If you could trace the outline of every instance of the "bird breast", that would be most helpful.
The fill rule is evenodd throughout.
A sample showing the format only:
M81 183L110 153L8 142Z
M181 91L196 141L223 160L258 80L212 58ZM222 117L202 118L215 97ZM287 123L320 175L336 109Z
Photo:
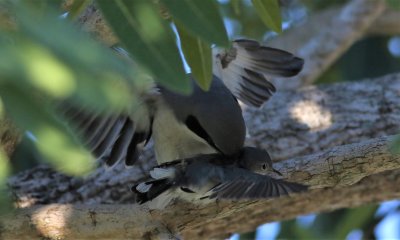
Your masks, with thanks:
M153 137L157 162L160 164L171 161L184 158L192 157L199 154L203 154L216 153L216 150L212 147L204 140L191 131L184 123L177 120L171 108L164 103L160 102L155 112L153 124Z

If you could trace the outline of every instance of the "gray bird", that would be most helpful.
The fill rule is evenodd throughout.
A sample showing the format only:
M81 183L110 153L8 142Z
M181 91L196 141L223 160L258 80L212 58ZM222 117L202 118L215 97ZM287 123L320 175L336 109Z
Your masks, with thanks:
M247 40L235 40L230 50L213 49L213 76L210 91L203 91L192 80L193 90L192 95L186 96L172 92L160 86L156 86L143 94L140 106L127 113L101 116L88 113L86 109L70 105L64 105L63 111L68 120L73 124L82 137L85 145L94 153L97 158L105 158L107 165L111 166L123 159L128 166L133 165L137 160L140 154L140 147L148 142L151 136L154 141L154 147L158 164L169 162L178 159L191 157L201 154L219 153L228 156L233 156L238 153L244 144L246 129L240 106L237 99L249 105L259 107L270 98L275 89L268 79L277 76L289 77L295 75L302 69L303 60L287 52L259 45L257 41Z
M246 199L261 199L277 197L307 190L307 186L301 184L289 182L278 179L265 175L273 172L280 173L273 169L271 159L267 151L258 148L250 147L244 147L235 159L229 159L225 156L220 154L213 154L201 155L188 159L174 161L155 168L150 172L151 179L135 186L131 189L137 194L137 203L144 203L152 200L161 195L167 195L153 205L157 208L163 208L174 198L179 198L187 201L205 203L217 199L229 199L233 200Z

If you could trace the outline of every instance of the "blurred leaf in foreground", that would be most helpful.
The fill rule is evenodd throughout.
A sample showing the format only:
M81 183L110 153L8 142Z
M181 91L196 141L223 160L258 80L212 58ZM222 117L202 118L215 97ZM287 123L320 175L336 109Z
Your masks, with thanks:
M55 119L51 113L47 101L39 96L31 96L30 93L11 84L3 85L0 87L0 93L7 112L18 126L26 130L31 131L36 138L35 143L42 155L58 169L69 174L80 175L87 173L94 167L94 161L89 152L86 151L72 135L67 133L65 126Z
M282 25L281 14L279 6L278 0L252 0L253 5L257 12L259 16L263 21L265 25L274 31L280 33L282 32Z
M182 26L191 34L201 38L209 43L214 43L218 45L227 47L229 46L229 42L226 30L220 13L218 8L218 4L213 0L203 0L199 1L187 0L162 0L162 2L169 10L175 22Z
M194 78L200 87L204 90L208 90L210 86L212 78L212 57L211 46L198 37L193 36L188 32L180 24L176 24L177 29L181 42L181 47L184 54L187 62L191 69L192 74Z
M154 76L156 81L172 90L182 93L189 94L192 89L187 76L184 70L183 65L171 26L161 17L155 4L151 1L140 1L118 0L114 1L102 0L97 0L98 5L110 25L122 43L124 48L130 53L132 58L136 60L149 70Z
M11 203L10 198L7 191L6 185L7 177L9 176L10 172L9 160L2 150L0 148L0 214L3 214L11 210Z
M70 8L68 13L68 17L69 19L73 19L77 18L82 11L93 1L90 0L73 0L73 2Z
M395 10L400 10L400 1L398 0L386 0L387 5L391 8Z
M351 209L347 209L346 213L341 219L338 224L337 224L332 236L330 237L337 239L345 239L348 234L354 229L363 229L364 224L368 222L369 219L373 218L376 211L378 207L377 205L367 205L360 207Z
M56 119L52 107L57 102L67 99L91 110L101 112L114 112L129 111L137 105L136 97L139 93L149 86L148 75L136 66L115 54L112 50L102 46L85 34L77 30L70 22L60 17L50 9L44 13L34 10L32 6L23 1L13 1L8 10L15 17L16 29L2 29L0 24L0 95L7 113L22 130L29 130L36 138L35 144L45 159L58 169L70 174L85 174L92 168L94 163L91 156L61 122Z
M58 60L61 64L55 63L49 66L57 66L57 71L68 69L73 75L76 86L72 96L78 100L83 102L93 108L104 110L119 110L122 108L130 108L134 102L134 98L135 90L143 88L146 84L143 71L119 58L112 51L97 43L86 35L76 29L69 22L50 13L41 17L36 15L30 11L23 5L14 7L16 8L20 30L21 38L31 40L27 44L25 41L17 42L22 45L26 45L33 41L32 46L38 48L42 47L42 50L33 51L34 54L29 55L22 59L27 67L34 62L39 60L48 62ZM52 72L43 72L43 78L51 78ZM45 57L48 59L37 59L38 52L40 57ZM60 81L52 81L60 85ZM53 68L45 68L42 70L48 70ZM63 63L65 67L60 67ZM19 52L20 56L23 54Z

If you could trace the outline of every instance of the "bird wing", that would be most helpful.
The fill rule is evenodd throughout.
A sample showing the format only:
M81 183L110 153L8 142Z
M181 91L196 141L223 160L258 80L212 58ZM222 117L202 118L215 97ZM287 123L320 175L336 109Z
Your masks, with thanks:
M204 91L194 84L193 79L193 91L191 95L187 96L181 95L170 91L166 89L161 89L161 93L164 100L174 113L177 120L185 125L192 132L202 139L219 152L229 155L235 153L243 146L245 138L246 130L241 108L237 101L229 90L219 78L213 76L209 91Z
M244 39L233 41L232 47L227 50L223 50L216 48L213 49L213 73L223 81L235 97L239 99L248 105L258 107L268 100L276 89L269 80L273 77L289 77L297 75L301 71L304 62L303 59L299 58L288 52L281 50L260 45L257 41Z
M58 111L67 120L67 124L77 133L83 143L94 155L98 159L105 158L106 165L113 166L122 159L125 159L125 164L129 166L133 165L139 158L141 151L139 144L148 142L152 134L152 124L155 105L158 100L160 95L159 89L154 83L150 83L142 89L134 89L138 96L139 103L132 109L125 109L124 112L116 113L101 113L93 111L79 104L73 104L70 100L65 100L58 104ZM118 47L111 48L121 57L135 65L135 63L123 49Z
M271 178L271 177L254 173L240 168L240 174L238 167L235 171L236 177L228 178L210 190L211 194L210 194L209 198L226 199L232 199L236 200L241 199L259 199L272 198L291 194L305 191L309 188L306 186L301 184L289 182L283 180ZM231 171L233 169L225 169Z
M151 136L151 127L152 117L151 106L146 103L141 103L132 114L103 114L89 110L82 106L77 106L65 100L58 108L60 114L64 116L69 126L77 133L84 145L90 151L99 159L105 157L107 166L112 166L124 158L126 165L131 166L136 162L140 155L140 149L139 144L148 141Z

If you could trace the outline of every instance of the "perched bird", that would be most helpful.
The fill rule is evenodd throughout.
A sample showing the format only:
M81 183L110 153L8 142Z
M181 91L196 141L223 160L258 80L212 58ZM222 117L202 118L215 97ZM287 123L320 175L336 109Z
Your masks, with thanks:
M273 178L267 175L273 172L281 174L273 169L271 159L267 151L258 148L250 147L243 147L236 159L229 159L225 156L220 154L211 154L201 155L187 159L174 161L155 168L150 172L151 179L134 186L132 189L137 195L137 203L144 203L154 199L161 195L165 195L153 204L154 208L164 208L172 199L177 198L198 203L207 203L216 199L229 199L233 200L246 199L258 199L271 198L307 190L307 187L301 184L289 182L282 180Z
M80 133L86 146L94 153L97 158L105 158L107 165L111 166L123 159L128 167L136 162L140 154L140 143L147 143L151 136L154 141L154 147L158 164L169 162L178 159L191 157L201 154L219 153L228 156L233 156L239 153L244 144L246 129L240 106L237 99L249 105L258 107L268 100L275 90L274 86L268 81L271 77L278 76L288 77L296 75L302 69L303 60L285 51L262 46L258 42L250 40L235 40L230 50L213 49L213 77L209 91L204 91L197 86L193 80L193 91L191 95L187 96L176 93L157 85L150 91L143 94L141 105L131 112L114 115L99 116L94 114L89 114L85 109L74 106L63 107L66 118L75 125Z

